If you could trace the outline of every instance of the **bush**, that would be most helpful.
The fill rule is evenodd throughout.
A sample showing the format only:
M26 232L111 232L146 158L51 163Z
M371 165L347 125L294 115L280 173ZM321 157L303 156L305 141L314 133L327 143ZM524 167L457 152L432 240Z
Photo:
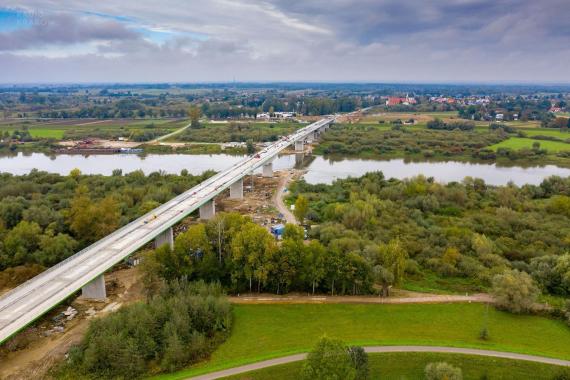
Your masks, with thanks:
M445 362L436 362L434 363L429 363L425 368L425 376L427 380L462 380L462 370L449 364Z
M328 338L324 335L319 341L312 351L308 355L307 359L302 369L301 378L308 380L319 380L344 379L351 380L355 379L359 380L366 379L368 375L368 358L362 347L348 347L341 340Z
M530 275L524 272L521 272L515 269L506 271L493 277L492 284L492 293L495 299L497 308L505 310L514 313L533 312L535 303L540 292Z

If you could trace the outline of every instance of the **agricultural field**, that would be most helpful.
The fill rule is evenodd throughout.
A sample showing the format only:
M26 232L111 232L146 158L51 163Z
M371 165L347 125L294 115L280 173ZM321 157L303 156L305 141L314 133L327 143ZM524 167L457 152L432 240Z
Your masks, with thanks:
M345 341L349 344L368 345L430 345L468 347L539 355L566 359L570 359L570 329L562 322L535 316L515 315L497 311L482 304L362 305L349 304L281 304L277 305L234 305L234 322L232 336L213 353L209 362L172 374L162 375L159 379L181 379L190 376L291 354L309 351L318 339L325 334ZM486 322L489 333L489 341L479 340L479 333Z
M61 120L13 120L0 122L0 132L8 131L10 134L15 130L20 130L26 127L33 138L47 138L73 140L89 138L115 139L119 137L123 137L141 141L146 141L164 134L172 132L184 126L189 122L185 119L107 119L103 120L91 119L71 119Z
M563 371L562 367L538 363L470 355L431 353L386 353L384 354L369 354L369 378L374 379L384 378L389 379L423 379L425 366L429 363L436 362L445 362L462 369L464 380L477 380L485 378L494 379L513 380L527 378L531 372L535 380L549 380ZM228 380L294 380L298 378L304 362L295 362L224 378Z
M528 149L532 149L534 143L538 142L541 149L546 149L550 153L566 151L570 151L570 144L558 141L540 140L528 138L513 137L496 144L490 146L489 149L496 150L500 148L507 148L515 150L523 149L524 148Z

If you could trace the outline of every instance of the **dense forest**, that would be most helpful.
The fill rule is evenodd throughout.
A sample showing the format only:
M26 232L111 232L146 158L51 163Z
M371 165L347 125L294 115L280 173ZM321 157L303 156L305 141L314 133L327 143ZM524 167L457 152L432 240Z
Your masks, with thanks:
M159 372L171 372L204 359L228 336L232 325L231 308L219 284L191 283L184 281L176 281L164 286L146 302L137 303L122 307L119 311L106 317L93 320L81 344L71 349L68 360L54 372L58 378L108 378L132 379Z
M0 272L0 288L13 286L42 270L60 261L125 224L202 181L213 173L208 172L200 176L189 175L185 172L180 175L168 175L158 172L145 176L140 170L124 175L118 169L113 176L83 175L76 169L67 176L34 171L27 175L19 176L0 174Z

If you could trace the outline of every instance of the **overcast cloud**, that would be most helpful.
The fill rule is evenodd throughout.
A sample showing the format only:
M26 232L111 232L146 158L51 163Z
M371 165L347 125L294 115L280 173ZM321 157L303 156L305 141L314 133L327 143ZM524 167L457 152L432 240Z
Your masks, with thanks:
M0 82L161 82L232 81L303 81L478 82L570 82L570 0L526 0L374 0L308 0L300 1L278 0L257 1L235 0L169 0L159 1L135 0L83 2L69 0L47 1L32 0L0 1L0 14L16 14L17 18L0 17Z

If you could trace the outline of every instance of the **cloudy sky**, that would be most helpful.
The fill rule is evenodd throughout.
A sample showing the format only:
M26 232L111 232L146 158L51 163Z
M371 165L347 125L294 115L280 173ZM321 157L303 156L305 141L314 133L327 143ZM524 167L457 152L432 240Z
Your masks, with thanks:
M239 81L315 81L434 82L570 82L570 0L268 0L264 1L244 0L103 0L89 1L67 0L0 0L0 83L47 82L178 82Z

